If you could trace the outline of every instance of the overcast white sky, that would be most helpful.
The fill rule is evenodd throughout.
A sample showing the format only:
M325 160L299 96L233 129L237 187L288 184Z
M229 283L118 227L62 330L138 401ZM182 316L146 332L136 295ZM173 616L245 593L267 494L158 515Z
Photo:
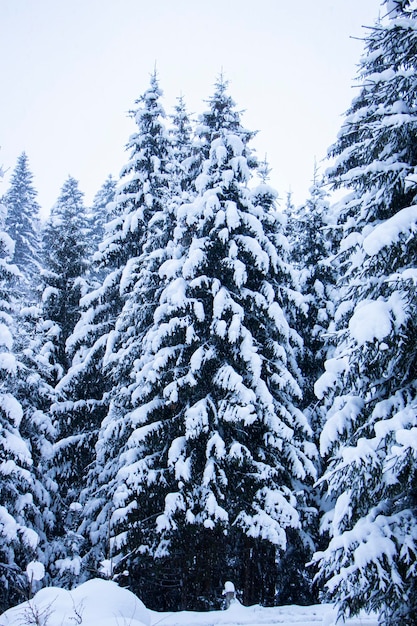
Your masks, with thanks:
M127 158L124 148L129 136L137 128L126 113L149 84L149 77L156 63L166 112L171 113L177 97L183 93L190 112L199 113L206 109L205 100L211 96L216 78L221 70L230 82L230 92L240 109L244 109L243 122L248 129L260 131L253 144L261 158L266 154L272 168L271 181L283 199L290 189L297 204L306 198L313 174L314 159L321 160L335 139L345 112L355 93L353 86L363 43L355 39L364 35L363 25L371 26L381 11L381 0L104 0L0 0L0 147L0 164L12 171L22 150L27 152L43 211L48 212L68 175L77 177L89 203L110 172L116 177ZM8 187L2 183L1 193Z

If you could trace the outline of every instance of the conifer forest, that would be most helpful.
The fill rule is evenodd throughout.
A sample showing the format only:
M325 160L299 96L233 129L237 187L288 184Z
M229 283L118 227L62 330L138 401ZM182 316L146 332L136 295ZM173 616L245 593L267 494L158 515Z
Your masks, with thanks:
M254 132L245 128L224 76L219 76L201 114L190 116L183 96L168 112L156 70L131 109L132 133L126 143L126 161L118 179L107 175L91 206L86 206L80 183L69 175L48 217L42 221L29 156L22 152L7 185L1 182L0 247L0 613L27 598L27 565L41 562L46 573L40 585L71 589L91 578L108 578L133 591L150 608L163 611L218 609L225 580L233 581L244 605L314 604L324 600L336 603L341 616L376 610L382 625L417 625L417 5L415 0L386 0L387 15L366 32L354 98L329 153L329 167L316 171L309 197L298 207L271 186L269 165L250 148Z

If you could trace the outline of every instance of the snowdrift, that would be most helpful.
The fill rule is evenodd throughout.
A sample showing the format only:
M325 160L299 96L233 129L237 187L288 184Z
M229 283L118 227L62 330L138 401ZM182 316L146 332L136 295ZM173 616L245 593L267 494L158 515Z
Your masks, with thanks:
M27 625L40 626L88 626L151 626L151 614L144 605L136 596L126 589L119 587L116 583L99 579L93 579L70 591L54 587L45 588L39 591L30 602L26 602L5 612L0 618L0 626L23 626Z
M53 587L43 589L36 594L33 599L7 611L0 616L0 626L78 626L154 626L239 626L336 626L336 612L330 605L317 605L308 607L294 606L267 608L258 606L244 607L236 601L225 611L199 612L186 611L174 613L160 613L148 610L134 594L113 582L95 579L83 584L71 591ZM346 626L377 626L377 620L375 616L363 615L346 621Z

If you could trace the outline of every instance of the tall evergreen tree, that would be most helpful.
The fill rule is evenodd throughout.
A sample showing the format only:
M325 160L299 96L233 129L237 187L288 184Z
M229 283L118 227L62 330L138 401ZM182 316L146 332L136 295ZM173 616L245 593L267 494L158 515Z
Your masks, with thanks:
M340 205L339 224L343 232L340 254L344 269L341 295L335 315L337 349L333 358L326 363L326 371L316 385L317 394L325 399L328 418L321 437L321 449L327 460L327 469L322 481L334 505L324 522L331 536L328 548L316 557L330 597L338 602L341 614L355 614L362 608L379 611L381 624L415 624L417 611L416 565L417 543L416 439L417 423L417 301L416 297L417 161L416 140L417 118L417 3L403 0L384 3L389 15L368 32L361 67L362 88L348 112L337 142L331 151L336 160L329 176L335 188L348 188L352 191Z
M55 367L55 383L68 371L69 363L66 348L66 341L72 332L79 318L79 301L85 290L84 276L87 264L86 257L87 244L86 239L86 211L83 200L83 194L79 189L78 182L69 176L63 185L59 196L43 232L43 267L42 277L45 286L42 297L43 318L47 337L52 336L52 344L48 340L47 345L51 347L50 357Z
M33 175L30 170L27 155L23 152L19 157L14 171L10 180L10 186L3 199L7 212L5 227L6 231L15 243L13 262L19 269L21 273L20 290L24 290L27 296L32 291L31 299L35 298L33 291L38 282L40 267L40 228L39 205L36 200L37 192L33 185Z
M152 226L170 215L162 210L149 225L144 249L155 262L154 266L142 258L136 281L117 323L110 361L116 388L96 446L97 457L90 490L86 523L93 539L104 545L112 535L107 553L118 573L128 572L128 584L151 606L159 608L198 607L200 602L218 602L225 576L234 575L247 603L258 600L273 603L282 592L277 576L277 563L289 545L301 545L300 524L304 481L312 480L314 447L309 441L309 426L296 404L300 392L292 345L293 335L276 295L276 282L285 290L286 270L272 236L277 219L272 206L268 212L246 185L250 176L246 144L250 134L243 129L223 86L212 102L212 117L207 116L207 135L214 135L196 183L197 199L176 209L171 239ZM229 106L223 128L215 111L225 112L224 101ZM149 275L158 279L150 300ZM148 303L149 311L142 313L138 302ZM166 589L161 599L160 584Z
M59 444L71 428L71 420L57 403L58 396L56 386L69 369L70 357L66 343L80 316L79 301L86 289L85 273L87 265L85 256L87 248L86 237L87 227L86 212L82 194L75 179L70 176L63 184L60 194L43 231L43 257L44 269L42 275L44 286L35 336L25 355L34 367L38 385L38 417L41 421L46 412L54 425L54 431L48 434L52 435L55 446L48 454L48 477L54 490L54 498L51 506L55 521L54 540L49 542L48 552L51 565L49 572L55 582L59 582L56 577L57 566L64 578L68 571L77 567L77 555L71 555L76 545L75 539L69 540L70 550L65 549L64 537L70 538L64 526L67 515L66 498L69 486L71 461L68 447ZM77 431L71 431L75 437Z
M337 275L336 250L333 217L324 182L315 171L314 178L309 197L305 203L296 208L290 204L286 209L288 238L290 246L290 259L294 270L299 291L303 295L302 306L298 308L299 315L294 321L294 325L302 339L303 345L299 362L303 375L303 410L308 412L313 420L317 417L314 410L317 400L314 393L314 383L321 374L330 346L326 344L324 337L333 319L335 294ZM314 430L319 437L320 424L316 423Z
M68 355L71 359L71 366L57 386L58 398L54 410L64 416L68 425L61 433L56 450L66 451L65 485L66 506L79 500L81 490L85 487L85 475L94 457L94 446L101 423L108 409L109 395L118 381L112 378L106 353L111 354L111 347L123 331L115 325L121 314L126 299L134 283L149 223L153 219L160 210L169 184L168 160L170 143L164 123L165 114L160 101L162 93L159 87L156 75L152 75L149 89L137 100L132 116L137 125L137 132L130 137L127 148L130 152L128 164L123 168L111 211L112 216L105 229L103 239L96 256L102 283L81 299L82 314L67 342ZM73 508L70 516L72 524L77 519ZM79 571L78 580L87 573ZM128 334L123 339L130 341ZM139 313L147 313L139 308Z
M19 271L10 261L14 254L14 242L4 230L6 209L4 205L0 205L0 588L0 611L4 610L25 598L27 590L26 566L33 559L44 559L41 546L45 547L45 534L47 523L47 514L44 509L48 504L48 495L39 478L34 462L31 441L25 434L25 429L34 435L36 423L28 425L21 399L23 386L22 381L29 375L15 351L14 338L16 331L14 323L15 316L12 294L17 287ZM30 380L27 380L26 388L30 386Z

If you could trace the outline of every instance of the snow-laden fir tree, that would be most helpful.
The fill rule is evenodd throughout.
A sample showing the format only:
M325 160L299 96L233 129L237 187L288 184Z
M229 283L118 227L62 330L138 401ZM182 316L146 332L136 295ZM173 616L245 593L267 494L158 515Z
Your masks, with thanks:
M54 539L49 545L50 573L53 578L58 571L65 574L69 569L71 573L78 568L77 542L71 538L69 551L64 547L64 539L71 536L65 525L67 499L73 475L70 446L61 445L61 441L70 432L75 435L77 431L71 431L71 421L62 406L57 405L58 395L56 385L69 369L70 357L66 343L80 316L79 300L86 290L85 272L87 265L86 257L87 243L86 239L87 222L83 196L75 179L69 176L63 186L43 231L43 263L42 280L44 286L34 339L26 352L26 356L34 367L40 385L38 415L40 420L47 413L53 424L54 429L51 433L56 445L48 456L48 476L52 487L56 481L52 510L55 516ZM45 401L50 405L45 407Z
M91 476L86 523L93 541L103 545L110 538L108 556L115 570L151 607L164 608L211 606L220 599L224 579L232 574L247 603L255 601L273 602L280 593L276 567L289 544L300 544L300 510L303 505L303 485L314 477L314 447L310 442L310 428L297 406L300 394L292 343L297 338L289 326L277 295L277 282L285 290L287 268L273 240L280 221L272 205L267 211L257 198L273 195L249 191L248 134L240 125L238 113L230 109L222 127L214 115L215 133L196 184L197 199L176 209L176 223L164 257L158 256L159 270L154 299L140 291L141 279L150 267L146 262L139 265L138 279L117 321L111 361L116 388L96 446L96 466ZM149 225L150 257L162 242ZM138 306L141 298L150 304L151 316L145 317ZM219 108L213 98L213 112ZM219 97L226 98L223 87Z
M39 284L40 260L40 228L39 205L36 199L37 192L33 184L33 175L30 169L27 155L23 152L18 159L10 180L10 186L3 198L7 211L5 226L6 231L15 243L13 262L19 269L21 274L20 287L20 292L33 301L35 288Z
M70 487L66 499L68 507L72 504L71 520L76 522L77 505L81 491L85 486L86 472L94 457L94 446L101 423L108 409L109 394L118 381L112 379L110 369L105 367L105 355L122 332L123 340L129 341L129 334L114 326L123 309L124 303L136 280L136 275L149 223L161 209L168 188L169 178L168 166L170 149L169 137L164 125L165 115L160 99L162 94L155 74L151 77L150 86L136 102L136 108L131 114L138 128L128 141L129 161L122 170L116 193L110 209L112 219L105 225L103 240L94 258L103 282L81 299L81 316L67 342L67 349L72 365L57 387L58 398L53 411L62 414L68 424L57 444L57 452L67 450L68 464L66 471ZM138 307L137 315L146 315L143 301ZM100 548L102 559L107 553L106 539ZM85 572L79 571L79 577L86 576ZM147 296L152 297L152 289Z
M238 134L245 142L247 153L246 157L248 165L251 170L258 165L256 156L253 151L249 150L248 143L257 133L243 128L241 122L241 111L236 110L236 105L233 99L228 92L228 82L222 74L220 74L215 84L214 94L207 100L208 109L199 116L197 122L195 129L195 136L193 141L194 157L190 162L190 173L193 173L194 182L201 172L204 161L209 158L212 141L217 137L220 132L227 130Z
M264 226L266 234L273 242L279 254L280 260L280 270L275 274L274 285L275 295L281 306L291 331L290 340L292 351L288 355L288 367L292 372L296 372L301 391L296 407L302 410L310 426L315 426L312 411L306 409L309 405L308 372L304 364L308 361L308 347L305 336L306 314L309 306L313 312L312 301L306 291L302 272L293 256L294 244L286 235L288 231L288 217L280 212L276 214L277 194L268 184L270 169L266 159L257 166L257 175L261 182L252 192L253 202L262 207L266 213L273 211L278 219L267 222ZM283 605L292 602L307 604L317 601L317 591L312 589L312 575L304 566L317 547L319 515L317 503L314 494L313 483L306 481L299 493L299 506L301 530L294 533L288 532L287 549L280 559L277 568L277 587L276 602ZM313 429L312 436L313 442L317 443L317 434ZM318 453L313 458L317 468L319 462Z
M45 548L45 533L48 523L46 508L48 504L48 495L40 480L34 462L31 441L24 435L26 416L21 400L23 387L22 382L29 375L15 351L14 338L16 331L14 322L15 314L12 295L18 287L19 269L9 263L14 254L14 242L5 231L6 206L0 204L0 589L0 612L25 599L27 592L26 566L32 559L43 559L41 544ZM32 435L35 431L36 423L25 426ZM25 388L31 387L29 380Z
M66 341L73 331L79 317L79 301L86 289L84 277L87 266L86 252L87 248L86 234L87 228L86 209L84 205L83 195L76 180L70 176L63 184L60 193L42 233L43 259L42 279L44 286L42 297L42 311L43 321L41 331L45 341L42 349L49 359L54 371L52 383L57 382L68 371L69 362L66 347Z
M316 557L329 596L337 601L341 614L357 613L361 608L379 611L381 624L415 625L417 612L417 473L416 469L417 445L417 289L417 202L417 2L395 1L384 3L389 14L367 32L365 53L361 63L361 88L348 113L332 152L336 162L328 175L335 188L350 188L350 193L339 205L339 223L344 232L339 254L344 265L342 292L335 315L337 349L333 357L327 361L325 373L316 384L317 395L324 398L328 418L321 435L321 449L328 462L322 483L334 505L323 524L332 536L328 548Z
M102 283L106 274L106 268L99 264L100 254L95 255L99 252L98 249L104 238L106 225L110 222L113 216L114 202L117 185L116 179L109 175L94 197L92 206L88 212L88 256L92 258L89 269L96 282Z
M336 297L337 265L332 248L337 237L332 221L328 197L323 180L318 178L316 171L309 196L305 203L296 208L292 205L290 197L286 208L287 222L287 233L290 250L290 257L294 279L302 298L298 307L291 307L292 323L303 341L298 352L298 364L302 373L302 388L303 396L300 407L307 418L313 430L313 441L318 445L323 424L325 411L321 409L314 393L314 383L323 372L325 359L331 356L334 346L326 340L333 325L334 302ZM318 550L325 545L326 538L320 534L320 521L323 504L320 494L314 486L309 491L307 499L311 506L311 513L304 521L304 529L313 539L314 549ZM317 457L317 472L320 477L323 470L323 461Z
M176 218L175 212L181 200L195 194L194 180L201 167L202 157L198 148L207 138L193 140L183 98L178 102L173 120L173 127L167 131L165 127L165 113L160 100L162 94L155 72L149 87L136 103L138 108L131 113L139 129L129 140L128 147L131 151L130 160L121 173L120 191L114 204L115 218L108 228L108 234L101 246L103 267L115 266L101 288L85 298L86 310L74 334L75 344L80 346L74 362L79 361L78 372L76 363L63 383L69 382L67 391L78 385L80 376L91 378L91 366L98 368L100 377L105 370L107 381L104 407L108 405L108 400L126 386L135 360L142 349L143 330L152 325L162 283L158 270L169 254ZM95 493L102 463L100 459L90 473L87 495L86 518L84 528L88 531L91 518L97 516L96 509L104 508L98 522L101 532L93 534L95 561L109 554L107 512L101 499L90 498ZM232 109L234 104L230 97L225 97L225 84L220 80L219 99L223 106L216 104L211 109L222 109L224 113L213 126L214 134L227 117L233 120ZM132 218L136 229L134 238L130 235ZM207 136L209 131L207 124L202 125ZM122 345L123 359L118 357ZM103 364L103 349L106 354ZM85 329L88 333L83 341Z
M114 327L120 316L125 302L134 285L150 223L158 224L158 216L161 212L168 189L170 144L164 123L165 115L160 99L162 92L159 87L156 74L152 74L150 86L136 102L137 108L132 114L138 128L130 138L127 147L130 152L128 163L122 170L116 194L111 204L112 220L106 224L104 236L96 256L96 263L106 272L102 284L84 297L81 302L83 310L81 317L68 341L68 349L73 356L71 369L58 388L69 398L78 400L83 399L92 403L88 411L92 412L94 403L101 401L117 381L107 380L104 364L105 351L111 351L117 336L123 335L122 341L129 341L129 335ZM142 306L138 307L137 316L146 315L144 309L152 297L152 288ZM156 227L163 237L163 228Z
M195 165L196 156L193 141L193 129L183 96L179 96L172 117L172 127L170 128L171 146L171 181L172 193L176 192L180 196L184 193L195 193L193 172Z
M334 258L335 227L333 223L328 195L323 182L316 170L308 198L305 203L296 208L290 203L286 210L287 220L287 235L290 246L290 258L298 288L303 296L302 306L297 309L298 315L293 323L302 338L302 347L299 365L302 371L303 397L303 408L311 414L314 420L314 407L317 403L313 388L315 382L322 372L329 346L325 344L324 336L333 317L335 293L335 285L337 278L337 264ZM315 424L315 434L319 437L319 425Z

